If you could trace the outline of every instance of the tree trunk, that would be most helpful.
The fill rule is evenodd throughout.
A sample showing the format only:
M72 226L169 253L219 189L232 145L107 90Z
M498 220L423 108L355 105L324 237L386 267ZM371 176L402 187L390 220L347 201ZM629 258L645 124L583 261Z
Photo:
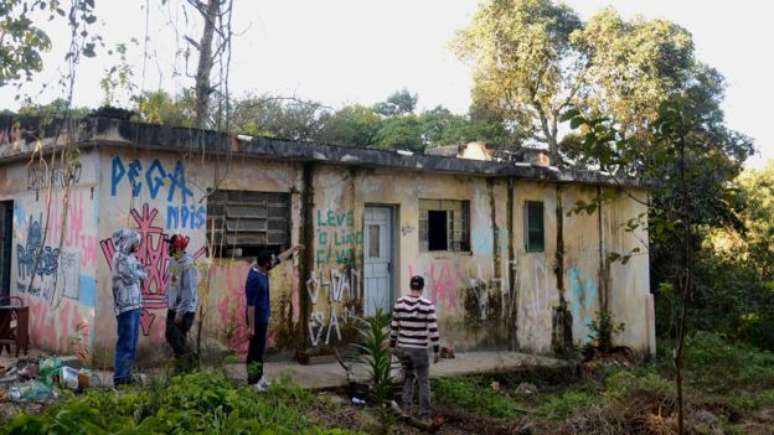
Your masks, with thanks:
M674 360L676 375L676 384L678 407L678 434L683 435L685 431L684 423L685 415L683 391L683 363L687 324L688 307L691 291L691 273L692 265L690 252L692 236L691 220L689 215L691 211L689 204L688 189L686 176L685 138L681 136L679 147L679 159L681 200L680 210L682 225L682 236L681 275L678 284L681 291L681 310L678 328L678 340Z
M209 0L205 8L202 4L200 11L204 18L204 29L198 46L199 52L199 58L196 76L195 77L195 94L196 94L194 127L199 128L206 128L207 117L209 110L209 100L212 89L210 85L210 72L214 63L212 47L217 16L220 10L220 0Z

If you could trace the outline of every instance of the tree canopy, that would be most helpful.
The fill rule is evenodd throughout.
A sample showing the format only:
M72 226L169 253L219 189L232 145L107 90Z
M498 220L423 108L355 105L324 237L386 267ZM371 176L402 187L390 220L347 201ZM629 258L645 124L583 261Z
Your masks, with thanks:
M453 45L461 59L473 62L474 70L473 99L475 103L524 128L532 139L548 146L555 162L562 162L559 125L562 112L573 106L596 116L608 116L627 128L622 131L629 133L654 120L661 103L684 87L696 66L691 35L684 29L670 21L635 18L627 23L612 8L604 9L584 23L573 9L549 0L491 0L482 4L469 25L458 33Z

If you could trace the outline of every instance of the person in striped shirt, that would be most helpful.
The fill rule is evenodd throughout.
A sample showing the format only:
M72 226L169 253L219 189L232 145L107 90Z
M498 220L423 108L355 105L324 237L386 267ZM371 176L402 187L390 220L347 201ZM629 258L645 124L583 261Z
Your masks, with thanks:
M428 347L432 343L435 364L439 361L439 335L435 307L431 302L421 296L424 286L424 279L420 276L413 276L410 282L410 294L400 297L394 305L391 324L390 345L394 350L401 363L404 379L402 401L404 411L409 413L413 403L415 381L418 385L420 412L420 417L426 419L431 417L431 397L429 377L429 360Z

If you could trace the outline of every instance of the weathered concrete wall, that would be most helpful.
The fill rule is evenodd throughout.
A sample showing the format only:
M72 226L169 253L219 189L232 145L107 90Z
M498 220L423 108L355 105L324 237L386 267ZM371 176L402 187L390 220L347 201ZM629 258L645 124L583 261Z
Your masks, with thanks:
M192 237L188 251L196 257L201 276L202 334L203 351L247 353L244 280L253 258L213 258L207 254L207 189L217 189L289 193L291 199L290 242L307 243L309 252L272 271L272 322L269 346L279 349L322 349L353 338L353 319L363 311L363 218L366 205L385 205L394 208L394 257L392 299L408 292L408 278L417 273L426 277L426 295L437 304L443 344L459 349L518 345L521 349L542 353L551 352L556 341L557 309L563 301L571 318L572 344L587 343L590 326L606 295L615 320L627 325L616 341L641 350L654 349L653 303L649 290L647 235L643 230L625 232L624 223L646 211L645 206L624 195L603 206L602 213L567 214L580 201L588 202L598 194L597 187L514 180L512 189L506 179L423 173L411 171L223 157L108 147L79 156L80 170L69 195L67 224L62 225L64 189L55 187L51 200L40 187L40 173L20 163L0 169L0 199L14 199L13 293L23 296L32 308L33 344L57 351L81 351L99 365L111 365L116 332L110 284L111 234L120 227L138 228L145 235L139 257L152 273L145 285L139 356L158 361L168 352L164 339L165 316L166 250L160 240L176 231ZM422 252L419 239L419 204L424 199L470 201L470 252ZM524 201L544 202L545 252L526 253L524 238ZM626 253L638 245L642 250L625 264L604 262L610 252ZM43 245L43 262L33 280L29 253ZM633 192L644 200L646 192Z
M309 343L312 347L334 344L340 336L346 340L346 329L354 315L362 312L363 287L361 281L362 266L363 214L366 205L385 205L393 207L396 214L394 242L399 248L395 259L393 297L407 293L409 276L420 274L426 278L426 296L436 302L444 342L461 349L483 344L505 344L504 306L508 303L504 297L508 237L504 197L507 193L505 183L490 183L482 178L445 176L372 169L344 170L334 166L319 166L314 173L314 270L307 287L310 296ZM418 223L420 199L470 200L470 224L471 252L420 252ZM493 227L493 216L499 231L496 236Z
M605 200L600 211L570 213L580 203L591 203L597 196L597 188L592 186L568 185L557 186L543 183L520 182L515 187L514 222L515 233L513 239L516 252L516 284L518 299L518 344L520 348L539 353L552 352L552 334L556 327L554 310L560 306L560 292L572 317L572 343L579 346L589 342L592 332L590 325L597 317L607 294L609 309L615 323L624 323L626 329L614 337L615 344L626 345L640 351L655 352L655 334L652 296L649 290L649 271L646 229L640 228L634 232L627 232L624 227L628 221L642 215L648 208L622 192L611 202ZM545 252L526 253L524 239L524 201L544 201ZM563 253L557 257L558 220L557 207L561 204ZM635 247L641 248L626 263L609 261L609 254L629 255ZM633 192L643 202L646 197L645 192Z
M113 250L110 236L116 229L127 226L138 229L145 235L138 256L151 273L143 289L144 307L141 319L141 338L138 352L142 359L158 360L168 350L164 337L166 314L164 291L167 278L167 254L162 239L174 233L182 233L191 237L188 252L195 257L200 278L199 292L203 316L202 332L204 351L232 351L244 356L248 350L245 320L244 280L254 258L209 258L206 225L207 190L216 187L222 189L279 192L293 192L298 181L295 166L289 163L248 161L234 159L219 161L211 157L192 156L109 149L100 154L101 180L100 190L101 206L99 232L101 252L97 276L99 297L97 325L100 331L115 331L109 266ZM271 271L273 318L270 348L281 335L287 335L287 315L299 319L299 285L293 262ZM97 357L100 363L109 364L115 342L115 334L102 333L96 339ZM298 240L298 221L292 220L291 239ZM293 198L293 215L297 217L298 199ZM197 333L195 329L189 339L195 340Z
M95 338L96 276L97 253L96 248L96 230L98 199L95 193L96 180L95 157L93 153L83 153L72 165L72 181L68 183L62 164L58 161L51 166L50 156L46 162L24 162L0 168L0 200L14 200L11 278L11 295L21 297L30 308L29 330L33 346L65 353L77 353L87 360L93 351Z

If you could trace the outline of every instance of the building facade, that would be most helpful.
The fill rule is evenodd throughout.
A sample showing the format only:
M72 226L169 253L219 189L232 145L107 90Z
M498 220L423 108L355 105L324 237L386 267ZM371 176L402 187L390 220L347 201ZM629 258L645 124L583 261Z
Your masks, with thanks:
M590 323L604 306L626 328L616 336L616 343L644 352L655 352L654 306L649 287L647 235L642 227L629 231L626 223L646 216L647 190L634 181L622 186L596 173L561 172L550 167L292 142L265 138L230 137L212 132L156 126L96 117L42 128L38 120L0 119L0 214L3 218L3 290L24 300L31 310L30 333L35 346L58 352L77 352L97 366L111 362L116 332L110 285L111 233L120 227L138 228L143 238L138 256L150 272L143 288L144 305L139 355L148 361L164 358L164 295L167 256L163 238L181 232L192 238L189 247L200 273L201 328L193 328L205 352L247 353L243 282L256 253L263 249L278 251L299 243L307 247L300 255L271 272L272 319L269 346L278 350L324 351L354 338L355 318L390 310L393 299L407 291L410 275L424 275L427 295L438 307L442 344L457 349L507 348L544 354L589 341ZM599 197L608 198L598 210L574 213L576 206ZM631 254L627 262L611 261L610 253Z

